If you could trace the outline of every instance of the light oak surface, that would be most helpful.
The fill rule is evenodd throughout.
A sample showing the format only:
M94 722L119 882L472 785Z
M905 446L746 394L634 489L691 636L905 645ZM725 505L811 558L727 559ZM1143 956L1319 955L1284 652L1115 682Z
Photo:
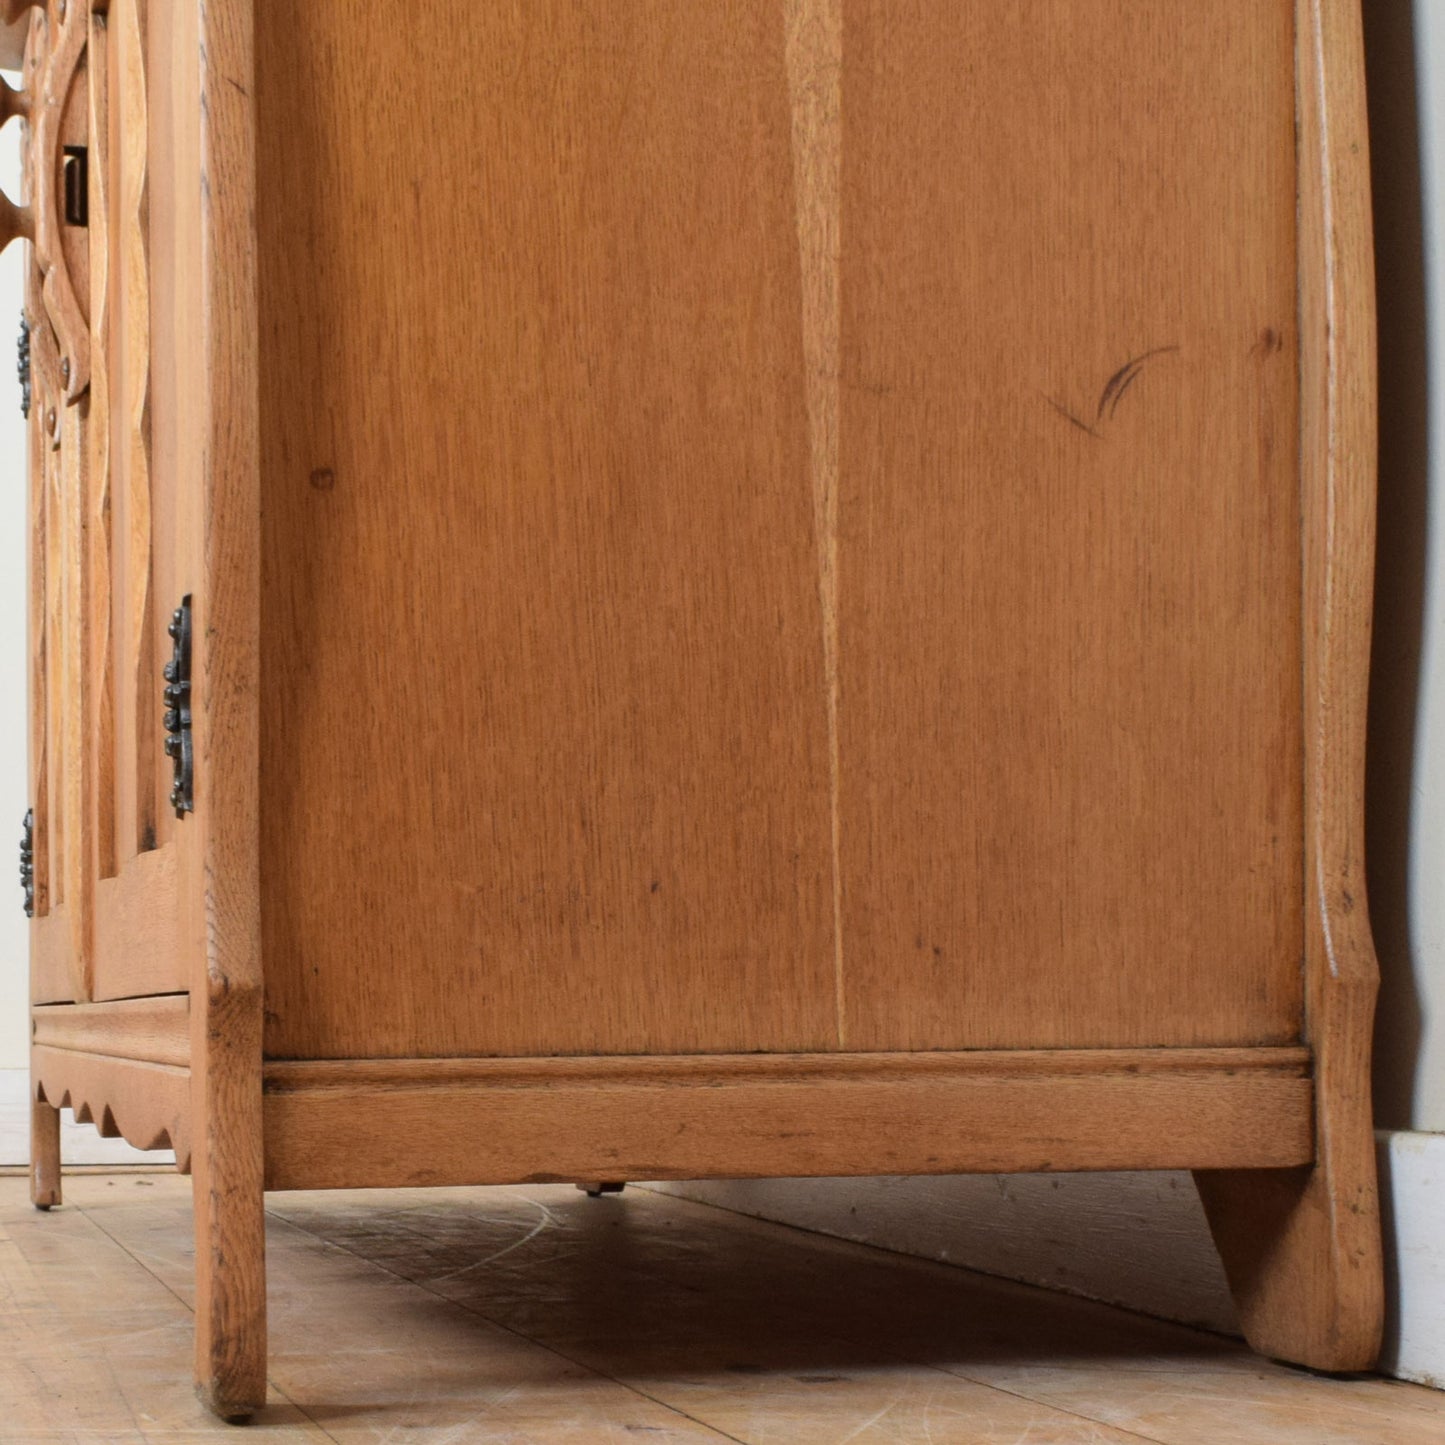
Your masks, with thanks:
M341 28L328 8L290 0L257 9L263 544L262 844L268 1055L298 1057L1287 1043L1301 1032L1302 890L1302 758L1293 19L1290 0L1149 8L1111 0L1048 0L1002 20L995 7L754 0L665 5L424 6L376 46L388 7L364 0ZM447 95L446 135L427 145L393 120L414 93Z
M1287 1445L1432 1445L1445 1440L1445 1395L1368 1377L1332 1381L1269 1363L1232 1341L963 1271L853 1246L639 1191L593 1201L565 1187L297 1195L272 1200L268 1218L274 1333L269 1402L246 1437L372 1445L401 1438L494 1445L597 1445L608 1440L733 1441L740 1445L925 1445ZM132 1445L234 1439L227 1427L199 1415L184 1376L193 1301L186 1183L170 1175L73 1174L67 1206L42 1217L29 1210L22 1177L0 1179L0 1393L7 1402L0 1437L31 1445Z
M306 0L257 7L260 274L264 545L262 747L267 1053L283 1057L817 1049L837 1045L828 748L783 34L776 0L667 4L425 5L396 27L388 3L356 0L345 22ZM389 117L444 92L450 141L422 145Z
M1260 1050L854 1055L273 1063L265 1069L266 1181L270 1189L514 1182L520 1180L665 1178L1033 1171L1144 1167L1257 1168L1305 1163L1314 1153L1308 1056L1300 1050Z
M55 1005L35 1008L32 1012L34 1044L185 1067L190 1061L189 995L181 994L104 1003Z
M1364 1367L1376 1361L1383 1333L1384 1299L1369 1064L1378 968L1369 924L1364 853L1365 734L1374 553L1377 432L1373 253L1360 10L1353 0L1309 0L1301 9L1299 57L1302 239L1301 350L1306 598L1313 623L1305 638L1307 1035L1314 1051L1318 1118L1316 1167L1287 1174L1200 1175L1199 1187L1246 1330L1257 1348L1321 1368Z
M174 524L179 591L191 599L195 809L175 831L179 870L179 935L190 987L190 1107L197 1305L194 1362L199 1395L222 1418L242 1419L265 1398L266 1316L262 1182L261 1064L263 992L259 879L260 533L257 324L253 6L170 0L151 8L151 36L168 36L173 87L164 177L157 179L172 204L172 270L168 273L177 327L170 463L178 469Z
M1301 893L1300 577L1297 448L1293 5L1285 0L1142 6L1131 0L1047 0L1017 7L876 0L847 6L843 86L843 474L839 497L846 1035L852 1048L1002 1047L1285 1042L1300 1034L1302 919L1279 901Z
M36 1045L31 1048L31 1082L37 1101L54 1108L71 1107L78 1122L93 1123L105 1138L122 1138L139 1149L174 1149L178 1166L187 1169L191 1159L190 1124L190 1074L178 1066ZM50 1120L39 1113L33 1122L47 1143L41 1157L49 1158ZM53 1177L53 1191L59 1196L61 1188L58 1170Z
M1283 1357L1339 1369L1374 1359L1382 1286L1366 1083L1375 970L1362 885L1361 768L1372 540L1374 339L1357 0L1223 0L1205 7L1057 0L1012 9L903 0L542 0L526 5L321 6L302 0L71 0L30 22L33 369L31 618L38 915L34 931L36 1201L57 1202L54 1105L65 1101L133 1140L169 1138L194 1171L197 1380L217 1413L240 1418L265 1398L264 1187L965 1170L1194 1166L1251 1339ZM181 822L166 805L156 702L167 617L192 599L196 811ZM90 145L90 227L57 223L58 143Z

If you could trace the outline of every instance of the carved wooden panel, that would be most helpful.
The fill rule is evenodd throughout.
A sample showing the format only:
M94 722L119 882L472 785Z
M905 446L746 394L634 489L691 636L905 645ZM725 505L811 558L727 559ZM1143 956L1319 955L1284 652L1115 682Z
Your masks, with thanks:
M184 987L174 943L175 865L149 859L171 836L158 823L163 786L159 639L170 609L156 601L157 534L152 503L149 242L149 132L147 0L95 0L56 11L34 10L27 43L25 96L10 108L28 115L26 232L34 236L25 307L32 363L32 782L34 795L37 959L32 993L40 1001L103 999Z

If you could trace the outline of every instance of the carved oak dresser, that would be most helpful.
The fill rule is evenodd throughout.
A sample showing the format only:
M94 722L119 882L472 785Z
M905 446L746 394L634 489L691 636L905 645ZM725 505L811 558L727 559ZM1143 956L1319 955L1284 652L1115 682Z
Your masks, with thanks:
M1033 0L531 0L526 4L347 0L0 0L24 41L23 90L4 92L5 119L25 126L26 192L0 207L4 238L28 242L23 348L30 422L32 801L22 866L32 927L34 1201L59 1203L59 1108L144 1146L171 1145L195 1181L197 1378L218 1413L241 1418L266 1395L262 1191L521 1181L1165 1168L1194 1170L1251 1341L1264 1352L1330 1370L1368 1366L1379 1344L1381 1273L1367 1078L1375 967L1363 886L1362 769L1374 502L1374 295L1357 0Z

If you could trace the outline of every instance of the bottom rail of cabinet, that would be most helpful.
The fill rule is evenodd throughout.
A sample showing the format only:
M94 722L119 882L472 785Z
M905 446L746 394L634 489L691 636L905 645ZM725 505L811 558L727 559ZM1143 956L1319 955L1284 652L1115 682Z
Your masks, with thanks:
M1261 1048L575 1059L270 1062L265 1068L265 1173L267 1189L419 1186L609 1179L619 1180L1191 1168L1272 1168L1305 1164L1314 1158L1313 1088L1307 1049Z
M266 1189L280 1190L568 1181L1153 1169L1266 1169L1304 1165L1314 1159L1314 1102L1309 1051L1301 1048L974 1052L969 1053L268 1062L264 1068L263 1133ZM173 1143L185 1168L192 1125L188 1068L39 1045L32 1054L37 1095L145 1148Z

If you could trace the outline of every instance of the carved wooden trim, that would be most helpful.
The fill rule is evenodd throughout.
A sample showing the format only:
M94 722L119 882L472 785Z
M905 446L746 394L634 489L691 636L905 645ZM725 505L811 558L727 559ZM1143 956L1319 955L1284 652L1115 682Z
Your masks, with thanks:
M191 1157L189 1071L179 1067L39 1046L30 1052L33 1098L54 1108L72 1107L78 1122L93 1122L104 1137L120 1137L140 1149L175 1149L178 1167L186 1171Z

